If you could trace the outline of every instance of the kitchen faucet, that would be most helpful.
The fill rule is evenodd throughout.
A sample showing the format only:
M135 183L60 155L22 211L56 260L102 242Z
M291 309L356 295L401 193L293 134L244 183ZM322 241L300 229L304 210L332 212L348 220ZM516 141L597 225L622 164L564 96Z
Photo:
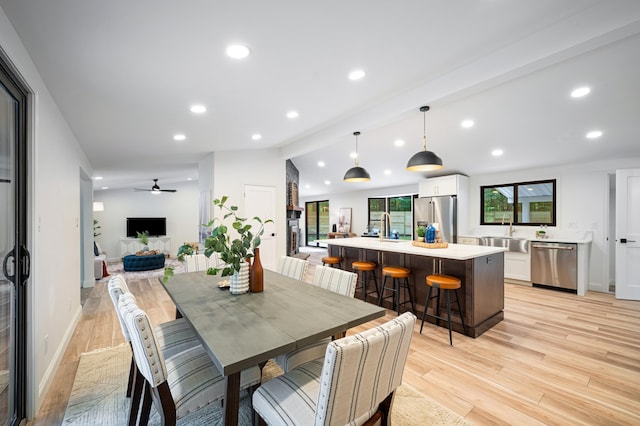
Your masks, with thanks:
M515 231L513 228L513 224L512 215L510 214L504 214L502 218L502 225L504 225L505 216L508 216L509 218L509 236L511 237Z
M387 234L387 238L389 238L390 234L391 222L391 217L389 213L385 212L383 212L380 219L381 223L380 228L380 240L382 243L384 235L383 229L386 230ZM387 216L389 221L389 225L387 228L386 223L385 216Z

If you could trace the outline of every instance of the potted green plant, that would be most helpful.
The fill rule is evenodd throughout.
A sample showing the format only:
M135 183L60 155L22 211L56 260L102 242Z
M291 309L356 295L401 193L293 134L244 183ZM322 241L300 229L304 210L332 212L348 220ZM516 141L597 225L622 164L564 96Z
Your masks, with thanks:
M207 274L231 277L231 291L235 293L246 292L242 289L237 290L232 287L236 278L244 279L245 273L248 279L248 264L245 259L253 257L261 242L265 224L274 222L270 219L264 220L256 216L251 219L259 224L259 229L254 232L253 227L248 218L238 215L238 207L234 205L227 205L228 196L224 196L219 199L214 199L213 204L221 210L222 217L216 217L208 223L201 225L211 230L204 243L205 248L204 255L210 257L214 252L219 254L220 261L224 262L224 266L219 268L209 268ZM185 255L193 254L193 248L188 245L181 245L178 250L178 259L183 260ZM165 278L172 275L174 271L169 271L165 268ZM244 287L244 282L240 285ZM231 223L227 224L230 219Z
M426 227L424 226L418 226L416 229L416 233L418 237L418 241L424 241L424 238L426 234Z
M145 230L146 231L140 232L136 232L138 238L143 246L143 251L147 251L149 250L148 246L148 242L149 232Z

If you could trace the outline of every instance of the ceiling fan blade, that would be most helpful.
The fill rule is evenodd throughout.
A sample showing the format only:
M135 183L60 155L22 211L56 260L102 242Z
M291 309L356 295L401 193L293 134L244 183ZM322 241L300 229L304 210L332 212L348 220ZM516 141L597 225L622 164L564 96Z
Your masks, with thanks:
M160 189L161 192L170 192L174 193L178 191L174 189Z

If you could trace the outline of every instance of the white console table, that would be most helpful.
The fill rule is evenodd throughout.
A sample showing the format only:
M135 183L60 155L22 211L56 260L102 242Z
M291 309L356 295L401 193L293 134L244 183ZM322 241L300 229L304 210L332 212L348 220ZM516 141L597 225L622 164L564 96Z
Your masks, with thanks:
M171 239L168 237L148 237L148 244L149 250L157 250L166 255L171 255ZM121 257L141 251L144 246L137 238L126 238L120 240L120 253Z

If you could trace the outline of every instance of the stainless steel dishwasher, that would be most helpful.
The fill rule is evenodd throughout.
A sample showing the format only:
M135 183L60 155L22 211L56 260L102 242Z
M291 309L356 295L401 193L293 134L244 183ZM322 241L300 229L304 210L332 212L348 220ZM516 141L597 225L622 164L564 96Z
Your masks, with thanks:
M534 285L558 288L577 292L577 244L567 243L557 243L537 242L531 243L531 280Z

